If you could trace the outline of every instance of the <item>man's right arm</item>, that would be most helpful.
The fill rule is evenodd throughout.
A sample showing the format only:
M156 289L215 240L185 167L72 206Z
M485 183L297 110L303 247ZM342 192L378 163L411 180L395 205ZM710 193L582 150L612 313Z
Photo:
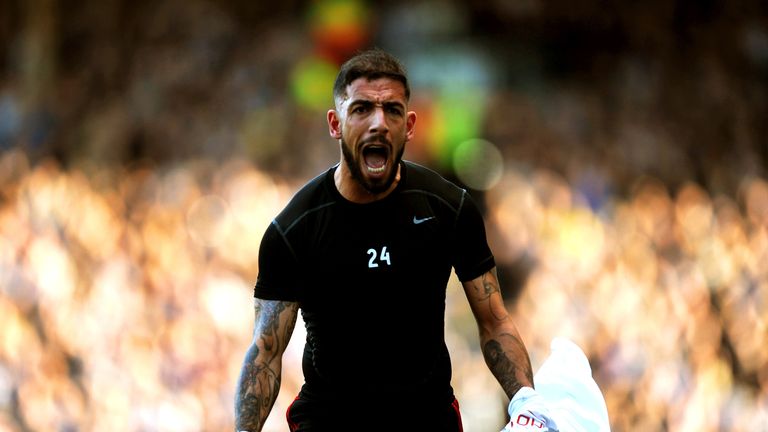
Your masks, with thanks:
M235 410L235 422L237 431L257 432L261 430L276 400L280 387L281 378L282 356L288 344L296 322L298 310L298 303L284 301L264 300L256 298L255 303L255 325L253 339L246 353L236 391Z

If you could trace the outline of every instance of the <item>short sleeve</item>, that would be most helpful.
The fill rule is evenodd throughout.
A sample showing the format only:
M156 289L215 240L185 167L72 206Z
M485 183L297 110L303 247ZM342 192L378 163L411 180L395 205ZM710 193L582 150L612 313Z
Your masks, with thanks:
M477 205L468 193L464 191L460 206L458 211L454 234L453 255L453 267L460 281L465 282L476 278L490 270L495 266L495 261L487 241L484 220Z
M298 301L297 262L294 254L286 238L282 234L277 222L273 221L265 232L260 245L258 261L259 267L257 280L254 291L254 297L267 300Z

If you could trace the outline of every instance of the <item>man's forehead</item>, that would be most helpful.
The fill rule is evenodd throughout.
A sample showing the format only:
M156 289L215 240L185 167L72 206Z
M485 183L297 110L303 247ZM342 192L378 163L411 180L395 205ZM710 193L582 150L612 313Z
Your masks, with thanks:
M380 102L387 101L398 101L404 103L406 102L405 91L405 87L400 81L386 77L371 79L365 77L361 77L351 82L346 89L346 94L342 101L357 100L375 100Z

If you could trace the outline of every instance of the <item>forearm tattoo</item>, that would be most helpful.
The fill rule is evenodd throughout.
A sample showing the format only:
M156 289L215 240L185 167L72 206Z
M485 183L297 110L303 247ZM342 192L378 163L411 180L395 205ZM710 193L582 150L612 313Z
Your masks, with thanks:
M517 391L525 385L521 382L520 375L528 380L532 386L533 382L532 371L526 348L521 340L517 337L509 333L505 333L501 335L507 342L507 350L499 340L493 339L486 342L482 348L484 357L491 371L500 383L504 391L511 399Z
M260 350L255 344L248 352L242 369L236 403L236 418L237 430L257 431L261 429L262 423L266 418L279 391L280 383L280 375L270 369L267 364L255 362Z
M237 430L257 431L261 429L275 401L279 391L281 379L279 358L275 363L276 357L281 356L288 343L296 318L296 306L289 303L274 301L258 302L255 308L257 319L254 340L246 355L240 375L236 397L235 412ZM283 318L289 320L287 325L280 325L281 314L288 311L289 315Z

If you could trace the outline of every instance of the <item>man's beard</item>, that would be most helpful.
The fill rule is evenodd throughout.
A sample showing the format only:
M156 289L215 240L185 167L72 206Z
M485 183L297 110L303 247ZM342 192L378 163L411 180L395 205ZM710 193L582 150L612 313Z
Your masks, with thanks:
M357 159L342 136L341 141L342 152L345 162L350 170L351 176L371 194L377 194L388 190L393 183L398 173L398 167L402 159L404 152L405 146L401 147L394 159L394 164L388 176L381 182L372 182L365 177L361 169L362 161Z

